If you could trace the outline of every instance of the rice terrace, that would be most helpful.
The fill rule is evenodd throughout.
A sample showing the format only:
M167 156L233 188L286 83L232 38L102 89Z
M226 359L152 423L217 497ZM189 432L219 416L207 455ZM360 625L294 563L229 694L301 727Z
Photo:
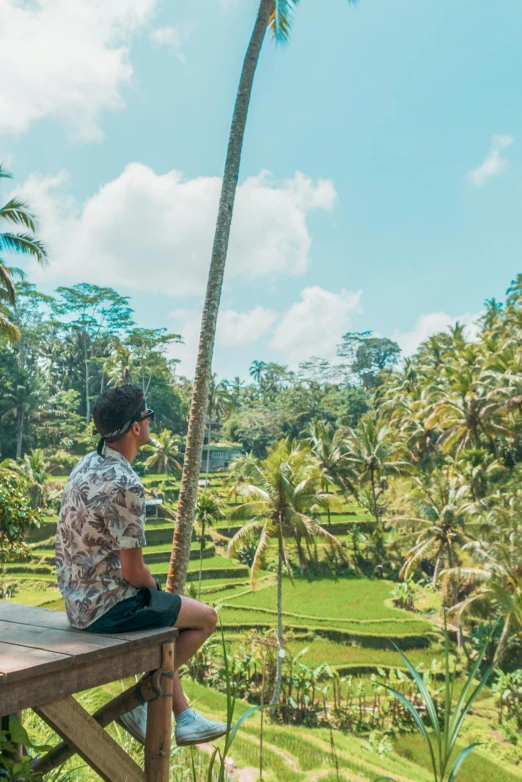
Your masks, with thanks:
M224 0L168 5L152 0L102 3L4 0L0 44L6 76L0 90L0 779L12 782L299 782L522 782L522 281L518 208L521 168L519 92L521 7L511 0L492 10L461 0L430 5L378 0Z

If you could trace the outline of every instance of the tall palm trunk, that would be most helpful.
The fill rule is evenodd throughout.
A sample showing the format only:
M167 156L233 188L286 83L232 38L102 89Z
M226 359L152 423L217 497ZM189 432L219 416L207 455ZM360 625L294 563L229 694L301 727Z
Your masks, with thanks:
M16 459L20 459L22 455L23 436L24 422L24 412L23 405L20 405L18 410L17 425L17 440L16 455Z
M89 371L89 364L87 354L87 346L85 343L84 354L85 376L85 389L86 411L86 423L89 424L91 416L90 404L89 391L90 380Z
M190 413L185 455L170 565L167 582L167 591L183 593L190 554L191 538L201 461L215 334L235 198L237 187L243 142L250 99L257 65L273 6L273 0L261 0L254 28L244 61L233 115L226 159L204 307Z
M210 452L211 432L211 424L212 426L211 418L209 418L208 427L207 449L206 460L206 477L205 488L209 487L208 486L209 470Z
M202 521L201 530L200 551L199 574L198 596L198 600L200 600L201 594L202 566L203 554L205 543L205 525Z
M271 701L271 705L275 707L279 702L282 684L283 655L280 653L284 652L283 639L282 608L282 570L283 556L281 531L279 539L278 554L277 577L277 636L278 646L277 661L275 685ZM270 709L270 712L273 713L274 709Z

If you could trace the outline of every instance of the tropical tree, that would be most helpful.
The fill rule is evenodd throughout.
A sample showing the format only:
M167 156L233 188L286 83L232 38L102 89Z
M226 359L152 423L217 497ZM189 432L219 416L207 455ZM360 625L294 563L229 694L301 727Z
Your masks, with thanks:
M9 267L2 257L3 253L13 253L32 257L41 263L45 263L47 256L47 251L44 245L35 235L37 230L35 217L30 211L28 205L14 196L5 205L0 208L0 335L4 335L9 341L14 342L20 338L20 330L13 320L7 305L14 306L16 298L16 289L13 280L13 274L22 275L20 269ZM0 163L0 179L12 178L11 174L6 171ZM4 230L4 226L21 226L21 231L12 231Z
M227 419L235 407L234 401L228 387L226 381L216 382L217 376L214 374L209 385L209 391L207 412L208 418L208 433L206 463L206 482L208 486L211 435L215 415L218 425L221 418Z
M228 488L228 498L234 497L235 505L238 501L238 491L241 486L250 482L251 477L257 473L259 461L253 454L249 453L235 459L229 464L228 471L224 481L225 484Z
M294 583L288 542L294 540L300 564L307 565L303 543L309 548L316 536L321 536L333 546L341 549L341 543L318 523L315 517L328 501L328 497L320 491L321 475L316 461L307 449L292 447L285 441L281 441L264 461L258 463L250 472L248 481L238 487L238 493L246 501L231 512L231 517L252 517L233 537L229 545L229 556L235 556L243 541L256 534L258 541L251 571L251 585L254 590L268 550L270 540L277 540L276 562L277 574L277 638L279 649L275 686L271 702L274 706L278 703L280 695L284 652L282 614L282 577L284 568Z
M251 365L249 369L249 374L258 385L261 383L264 374L266 370L267 366L266 362L258 360L254 360Z
M29 416L34 410L38 404L40 398L35 388L32 384L28 377L23 383L18 383L13 390L5 394L2 400L0 400L0 414L3 421L10 417L16 419L16 459L20 459L22 455L24 435L26 423Z
M223 510L223 504L217 496L207 491L203 491L198 496L195 513L195 518L200 530L200 554L198 594L198 601L201 597L201 590L202 570L203 554L206 543L205 535L207 527L211 526L216 522L225 518L225 514Z
M156 468L160 472L168 475L169 468L174 468L181 471L182 467L178 460L182 455L179 449L180 442L179 437L167 429L163 429L156 435L151 437L150 443L143 448L151 454L147 459L145 463L146 469Z
M343 432L338 428L334 428L332 424L315 419L308 426L305 430L306 438L310 444L312 452L317 460L321 475L321 486L323 493L327 494L330 487L334 485L339 487L345 495L349 493L356 494L356 489L352 481L354 477L352 465L347 460L346 446L343 437ZM331 526L331 505L329 501L326 507L327 511L328 525Z
M23 476L27 480L29 487L29 491L34 507L40 507L45 504L46 494L46 484L48 475L51 469L51 465L43 449L37 448L30 452L25 454L22 460L18 461L10 459L5 460L1 463L0 467L8 469Z
M400 457L403 450L400 441L385 422L377 417L376 413L369 413L361 419L355 430L349 430L346 440L346 460L357 477L358 486L363 490L358 492L358 497L366 503L375 520L373 537L375 567L381 571L385 559L384 540L384 532L380 499L384 488L387 476L404 474L411 471L411 463Z
M190 553L191 537L201 460L206 413L218 314L227 254L248 111L257 64L267 30L270 29L276 41L283 42L288 40L292 18L297 0L260 0L254 26L242 68L230 131L204 306L203 311L190 414L184 466L179 498L171 561L167 582L168 591L183 592Z
M459 561L459 554L465 545L471 542L474 525L472 513L476 508L470 496L469 487L454 477L450 477L442 471L435 471L429 478L413 478L406 499L409 512L396 516L391 520L394 527L400 535L401 545L409 546L400 573L400 577L407 579L414 568L418 567L423 561L431 561L434 566L432 579L435 588L444 567L448 569L448 597L451 605L455 602L457 586L455 569Z

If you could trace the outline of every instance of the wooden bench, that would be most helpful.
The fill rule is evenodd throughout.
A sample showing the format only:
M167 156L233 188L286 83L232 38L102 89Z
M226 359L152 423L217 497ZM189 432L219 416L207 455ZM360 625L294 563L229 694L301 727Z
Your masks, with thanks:
M90 634L73 629L68 623L64 613L0 601L0 716L4 717L31 707L64 741L35 763L35 770L45 774L77 753L107 782L168 782L171 739L174 644L179 631L170 628L113 635ZM145 770L135 763L103 728L135 706L146 701L148 714L145 750ZM71 696L75 693L148 671L139 682L91 715Z

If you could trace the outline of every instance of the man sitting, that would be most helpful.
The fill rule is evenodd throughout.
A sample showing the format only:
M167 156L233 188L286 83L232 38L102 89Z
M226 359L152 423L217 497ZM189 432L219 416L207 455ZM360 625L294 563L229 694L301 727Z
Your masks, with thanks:
M64 597L68 620L73 627L89 632L110 634L172 626L180 629L175 649L175 668L173 703L176 743L181 746L200 743L219 737L226 732L226 723L207 720L189 707L182 690L177 669L189 660L215 630L217 618L215 610L204 603L182 596L161 591L161 585L144 563L142 547L146 545L144 485L131 467L140 447L150 441L149 428L155 414L146 404L143 391L133 384L106 390L98 399L93 410L94 423L101 436L97 451L87 454L73 470L64 489L56 537L56 560L58 584ZM136 738L144 744L146 727L146 706L140 706L118 720Z

